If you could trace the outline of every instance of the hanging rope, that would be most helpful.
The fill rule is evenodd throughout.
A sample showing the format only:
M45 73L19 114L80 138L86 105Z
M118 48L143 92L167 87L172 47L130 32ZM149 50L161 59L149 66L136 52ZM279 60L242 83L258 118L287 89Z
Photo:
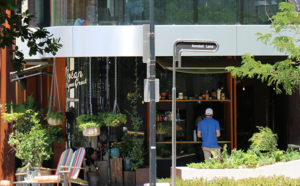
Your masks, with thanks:
M54 57L53 61L53 65L52 76L51 82L50 97L48 109L48 113L49 113L54 110L51 110L53 106L54 109L56 102L55 97L57 96L58 101L59 111L61 111L60 101L59 92L57 76L56 67L56 60ZM52 89L56 89L56 96L55 94L55 90ZM53 102L52 100L53 97Z
M115 86L114 102L113 113L117 114L115 113L119 112L120 112L120 111L117 101L117 57L115 57L115 62L114 60L115 67L114 69L115 73L114 71L115 75L115 80L114 85L115 83L114 88Z

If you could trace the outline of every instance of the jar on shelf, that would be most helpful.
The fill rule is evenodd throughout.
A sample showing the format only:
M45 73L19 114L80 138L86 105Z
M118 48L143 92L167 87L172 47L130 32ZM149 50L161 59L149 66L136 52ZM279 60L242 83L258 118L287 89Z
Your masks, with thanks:
M178 93L178 99L182 100L184 97L182 92Z

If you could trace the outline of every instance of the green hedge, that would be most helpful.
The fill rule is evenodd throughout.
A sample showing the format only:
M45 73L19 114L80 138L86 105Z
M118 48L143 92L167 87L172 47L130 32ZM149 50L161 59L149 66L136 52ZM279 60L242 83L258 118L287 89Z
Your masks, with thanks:
M293 186L300 185L300 178L296 179L286 178L288 177L273 176L275 177L266 177L252 178L235 180L235 179L224 178L220 178L207 181L207 180L202 179L188 180L176 179L176 186L197 186L201 185L210 186L276 186L288 186L286 185ZM172 180L169 178L167 179L160 179L156 181L158 182L167 182L171 184Z

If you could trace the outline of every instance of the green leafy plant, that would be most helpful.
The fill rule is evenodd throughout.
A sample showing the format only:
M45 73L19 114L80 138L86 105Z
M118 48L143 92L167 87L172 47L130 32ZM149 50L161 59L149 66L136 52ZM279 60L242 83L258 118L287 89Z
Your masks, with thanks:
M96 127L100 127L104 124L103 123L99 121L99 117L94 115L83 114L81 115L76 118L77 124L78 127L81 131L88 128Z
M141 118L138 113L138 110L137 105L141 103L141 97L138 82L139 78L138 77L138 63L139 62L135 61L134 75L135 79L133 85L134 92L130 93L127 95L127 99L131 108L131 111L127 113L129 114L131 123L132 123L133 129L134 132L138 132L143 123L142 119ZM123 143L129 143L130 145L129 152L128 150L128 155L132 162L131 165L131 170L135 170L142 166L144 161L143 155L144 155L143 143L143 139L140 139L137 134L138 133L134 133L131 135L127 134L123 136L124 139L124 136L128 135L127 138L131 140L127 141L124 141L123 139Z
M27 165L29 167L41 167L44 160L46 160L50 159L50 158L53 153L52 149L52 145L49 141L50 136L47 129L42 127L40 124L35 124L32 128L29 133L24 133L17 131L13 133L10 134L8 144L15 148L16 153L16 157L17 157L22 160L23 160L23 165Z
M40 27L39 28L31 29L30 22L34 16L29 14L29 10L23 13L16 13L19 7L17 1L1 1L0 8L3 10L11 10L11 15L7 14L7 11L0 11L0 23L1 27L0 48L5 48L5 47L12 50L8 51L14 56L11 61L13 69L20 73L25 63L24 57L24 53L15 44L15 40L18 38L28 46L29 50L28 54L31 56L39 54L49 53L56 56L57 50L63 46L59 43L60 39L53 38L52 34L44 28ZM11 49L13 45L15 49Z
M200 163L191 163L186 166L193 168L205 169L228 168L253 168L272 164L278 162L285 161L289 161L293 160L300 159L300 152L290 149L286 150L288 151L278 150L277 148L270 151L265 152L265 150L262 151L258 148L250 148L245 152L242 150L233 149L230 155L227 150L227 146L224 146L222 153L221 151L222 160L217 157L212 158L211 161ZM269 129L267 133L270 133Z
M127 121L127 116L125 114L119 113L107 112L103 112L105 113L99 113L99 118L103 118L103 122L105 126L111 127L115 127L120 125L121 124L125 124Z
M157 144L157 155L161 157L170 157L171 155L171 150L172 150L170 145L166 144Z
M101 127L101 123L94 121L90 121L83 123L79 124L79 126L78 126L80 130L83 130L88 128L97 127Z
M259 150L260 151L273 151L277 150L277 134L274 134L271 129L267 127L257 126L259 132L253 134L253 135L249 140L251 143L250 148Z
M82 114L77 117L76 118L77 124L84 123L91 121L96 121L97 120L97 116L86 114Z
M57 111L57 112L46 113L48 114L46 115L45 119L54 119L59 120L63 122L64 120L64 116L62 112L61 111Z
M242 59L242 63L240 67L236 67L230 66L225 69L235 77L240 77L255 78L259 79L263 82L267 82L267 85L276 87L276 93L281 94L283 89L286 94L290 95L296 91L300 92L300 60L299 33L300 11L298 2L294 1L295 5L289 2L280 2L279 7L280 11L276 15L272 16L271 20L272 24L270 26L272 30L270 33L264 34L258 33L258 40L270 45L279 51L287 55L287 58L281 61L279 61L273 64L269 63L264 63L260 61L255 59L251 54L247 54L243 55Z
M47 128L47 127L41 124L41 116L40 112L37 112L31 109L27 109L22 113L18 113L10 112L10 116L14 116L12 120L9 116L9 122L12 122L14 130L9 136L8 144L9 144L15 149L16 153L16 157L22 160L24 167L26 164L26 168L34 167L38 167L42 166L42 162L49 159L53 153L52 148L53 143L56 141L60 142L62 139L60 136L61 129L57 127L51 127ZM8 115L4 114L4 118Z
M157 123L156 128L156 134L167 134L169 130L170 127L166 124L161 123Z

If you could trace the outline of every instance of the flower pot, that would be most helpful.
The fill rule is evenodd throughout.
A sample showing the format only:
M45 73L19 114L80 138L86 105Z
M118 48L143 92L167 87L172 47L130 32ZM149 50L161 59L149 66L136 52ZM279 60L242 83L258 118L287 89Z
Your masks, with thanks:
M82 132L83 132L83 136L99 136L100 134L100 127L93 127L89 128L84 128Z
M120 157L120 152L118 148L111 148L110 150L110 154L111 158L116 158Z
M62 121L54 118L51 118L47 119L48 124L53 126L57 126L62 124Z

